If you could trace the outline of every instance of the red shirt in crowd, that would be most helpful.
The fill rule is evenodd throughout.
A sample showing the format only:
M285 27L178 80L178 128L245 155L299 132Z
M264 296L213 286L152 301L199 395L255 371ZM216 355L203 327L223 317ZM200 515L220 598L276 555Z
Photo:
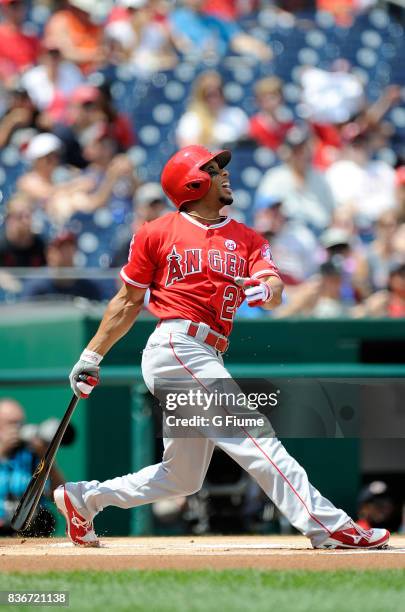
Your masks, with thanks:
M258 0L204 0L202 11L206 14L212 15L221 19L229 21L235 21L243 14L247 14L258 9Z
M293 122L284 122L282 123L270 122L264 114L258 113L251 118L249 124L249 135L260 145L276 150L283 142L287 131L293 126Z
M388 306L388 316L392 318L405 318L405 300L395 295L391 297Z
M21 72L26 68L36 63L40 50L40 40L34 36L28 35L18 30L10 24L4 23L0 24L0 78L5 78L13 76L17 72Z

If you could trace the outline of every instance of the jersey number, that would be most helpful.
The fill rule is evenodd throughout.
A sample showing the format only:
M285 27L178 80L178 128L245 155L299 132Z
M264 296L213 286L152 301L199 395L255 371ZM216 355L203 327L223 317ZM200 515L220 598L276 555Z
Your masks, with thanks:
M223 298L223 302L221 314L221 319L232 322L236 311L239 294L239 289L233 285L229 285L225 287Z

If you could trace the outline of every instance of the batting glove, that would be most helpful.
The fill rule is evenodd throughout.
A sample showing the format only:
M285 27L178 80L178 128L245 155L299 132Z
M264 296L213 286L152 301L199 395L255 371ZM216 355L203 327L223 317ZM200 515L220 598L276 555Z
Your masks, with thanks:
M79 361L75 364L69 376L70 385L75 395L79 398L87 398L99 382L99 364L102 360L102 356L92 351L84 350L80 357ZM80 380L82 374L87 376L86 381Z
M251 307L260 306L271 300L273 296L273 292L271 288L267 283L254 279L246 279L243 283L243 288L248 306Z

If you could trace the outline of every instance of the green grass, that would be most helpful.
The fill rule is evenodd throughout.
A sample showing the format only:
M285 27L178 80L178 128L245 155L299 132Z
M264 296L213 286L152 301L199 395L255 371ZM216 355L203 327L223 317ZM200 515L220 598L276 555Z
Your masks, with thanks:
M405 612L405 570L367 571L363 572L345 571L328 572L280 571L267 572L251 570L227 570L223 571L196 571L192 572L172 571L78 572L39 574L16 574L0 575L0 590L64 590L70 592L70 606L67 610L133 611L164 612L308 612ZM1 606L0 610L21 610L34 609L26 606ZM36 610L53 608L34 607Z

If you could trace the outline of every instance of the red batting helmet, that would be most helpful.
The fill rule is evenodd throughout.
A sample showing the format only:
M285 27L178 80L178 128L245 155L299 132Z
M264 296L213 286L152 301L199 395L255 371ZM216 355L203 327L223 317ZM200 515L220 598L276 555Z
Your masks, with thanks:
M178 209L186 202L198 200L206 195L211 185L211 176L206 172L201 170L201 167L214 159L222 170L229 162L231 158L231 152L227 150L212 153L204 147L199 145L192 145L184 148L179 151L169 159L164 168L161 177L161 181L162 187L165 193Z

